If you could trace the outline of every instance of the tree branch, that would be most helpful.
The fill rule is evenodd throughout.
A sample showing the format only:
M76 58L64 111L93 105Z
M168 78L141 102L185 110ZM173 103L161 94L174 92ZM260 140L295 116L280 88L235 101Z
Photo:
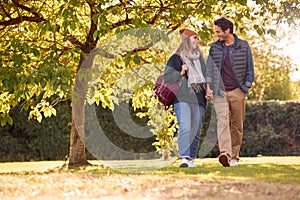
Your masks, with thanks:
M40 13L35 12L30 8L21 4L15 0L12 0L12 1L17 7L22 9L28 12L33 14L34 16L39 17L40 17L39 14Z
M47 21L45 19L38 17L31 17L23 16L19 16L19 17L6 21L1 21L0 24L1 25L5 26L14 25L18 24L24 21L37 22Z
M2 4L1 3L1 7L3 11L5 14L5 16L9 17L11 20L11 17L7 12Z
M39 13L35 12L30 8L19 3L15 0L12 0L16 7L26 11L34 15L32 16L23 16L21 15L15 18L12 18L9 13L8 14L2 5L2 8L5 13L9 18L9 20L5 21L0 21L0 25L6 26L18 24L23 22L24 21L37 22L48 21L39 15Z
M96 39L93 38L94 31L95 32L97 29L97 25L92 19L92 17L95 13L93 9L93 4L90 4L89 2L90 12L90 19L91 17L90 23L91 23L89 32L86 38L85 44L81 45L81 49L86 53L88 53L93 49L95 48L99 39L98 35Z

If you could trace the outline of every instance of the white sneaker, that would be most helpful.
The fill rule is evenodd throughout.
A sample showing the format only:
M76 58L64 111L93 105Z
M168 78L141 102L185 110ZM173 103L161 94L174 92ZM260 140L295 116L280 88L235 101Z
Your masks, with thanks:
M238 161L235 159L231 159L230 162L230 167L233 167L238 166Z
M180 166L178 167L188 167L188 159L184 158L182 158L180 162Z
M193 167L197 167L196 166L193 160L189 160L188 163L188 167L195 168Z

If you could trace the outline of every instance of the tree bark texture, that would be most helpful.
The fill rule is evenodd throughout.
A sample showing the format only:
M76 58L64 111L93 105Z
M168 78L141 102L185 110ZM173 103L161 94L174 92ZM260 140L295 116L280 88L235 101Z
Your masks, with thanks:
M94 54L90 53L86 59L84 59L77 74L74 87L72 102L72 124L70 136L70 147L69 162L69 166L78 166L85 165L89 164L86 158L85 145L85 112L86 94L86 90L88 86L88 81L84 73L91 73L92 63L93 65Z

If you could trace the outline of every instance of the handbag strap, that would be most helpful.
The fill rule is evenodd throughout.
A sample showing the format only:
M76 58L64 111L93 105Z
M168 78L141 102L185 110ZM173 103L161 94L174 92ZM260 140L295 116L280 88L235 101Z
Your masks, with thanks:
M188 78L187 74L184 74L186 75L182 76L178 83L179 83L180 87L181 86L185 76L187 77ZM179 57L183 65L186 64L183 60L181 56L178 54L177 54Z

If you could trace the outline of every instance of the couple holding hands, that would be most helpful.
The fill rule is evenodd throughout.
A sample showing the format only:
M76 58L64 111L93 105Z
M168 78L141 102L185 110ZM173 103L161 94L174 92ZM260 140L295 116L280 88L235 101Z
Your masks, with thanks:
M195 167L194 160L197 156L201 132L206 106L207 100L212 100L217 119L217 131L218 143L220 154L218 158L220 163L224 166L237 166L239 161L239 155L243 134L243 124L245 112L246 95L254 80L254 70L252 53L248 42L239 38L233 32L233 23L224 17L214 20L214 26L215 34L219 39L212 44L210 48L208 57L205 62L203 53L199 46L199 39L198 35L195 31L185 28L179 30L182 40L176 51L168 60L164 73L164 81L172 83L177 82L184 76L183 82L174 102L174 109L178 122L179 127L178 134L178 144L180 159L180 167Z

